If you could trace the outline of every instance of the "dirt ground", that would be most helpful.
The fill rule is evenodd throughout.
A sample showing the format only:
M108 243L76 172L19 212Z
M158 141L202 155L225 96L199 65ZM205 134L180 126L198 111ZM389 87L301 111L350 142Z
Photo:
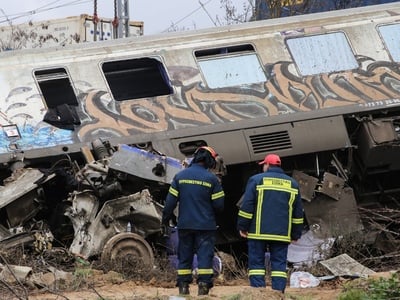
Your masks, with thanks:
M265 288L250 288L246 270L239 268L234 264L229 268L230 264L226 261L225 271L216 278L213 287L208 296L197 296L198 289L196 284L190 284L190 295L185 298L178 295L178 289L175 285L176 271L172 269L169 260L157 259L158 267L149 272L147 268L141 268L137 259L125 259L119 262L115 262L111 265L97 264L78 259L64 251L58 251L54 249L40 260L14 251L7 254L3 259L13 265L30 265L33 269L33 273L23 280L11 282L0 280L0 300L57 300L104 300L165 299L169 300L188 299L216 299L237 300L280 299L269 286ZM287 288L284 299L306 299L327 300L336 299L340 293L344 282L339 278L329 281L321 281L316 288ZM57 267L49 268L49 264ZM267 285L271 282L267 277Z
M283 299L268 286L264 288L250 288L246 270L237 269L234 278L231 272L227 271L216 278L214 284L208 296L197 296L198 289L196 284L190 284L190 296L183 297L178 295L178 290L175 286L176 271L168 264L164 266L159 260L159 267L151 271L139 267L137 261L124 260L119 263L112 263L112 270L110 266L90 264L84 261L76 261L72 264L68 262L68 268L59 261L53 261L46 256L47 262L52 262L60 267L64 266L65 272L50 272L44 268L34 267L35 271L29 279L8 284L4 280L0 280L0 300L59 300L63 299L70 300L123 300L150 299L165 300L202 299L245 300L272 299L313 300L329 300L338 299L346 284L354 280L340 277L325 281L321 281L317 287L309 288L287 288ZM376 277L390 277L390 272L377 272ZM31 262L35 262L33 258L26 257ZM267 286L271 280L267 277ZM63 258L66 262L65 252ZM356 280L366 280L361 278Z
M40 293L29 296L29 300L53 300L57 299L82 300L82 299L89 300L110 299L117 300L140 299L166 299L170 300L187 299L238 299L246 300L271 299L281 299L272 291L270 287L264 288L252 288L247 285L233 285L215 286L210 292L209 296L197 296L197 286L193 284L190 288L190 296L185 297L179 296L175 287L169 287L138 285L134 282L130 281L119 284L109 284L101 286L96 286L91 289L71 292L65 292L57 294L51 293ZM287 288L284 299L302 299L329 300L336 299L340 293L341 289L337 288L336 289L320 287L312 288L302 289Z
M155 299L166 299L170 300L187 299L237 299L235 300L281 299L270 287L264 288L251 288L246 280L239 280L228 282L221 284L217 283L211 290L208 296L197 296L197 285L193 283L190 287L190 296L183 297L178 295L178 291L173 282L169 282L159 283L155 278L147 283L121 280L119 283L116 277L113 280L96 278L84 288L82 288L78 291L62 292L54 292L38 291L30 294L29 300L57 300L61 299L78 300L97 300L101 299L108 300ZM287 288L284 299L300 299L331 300L337 298L341 291L340 283L336 282L331 282L327 284L322 282L320 286L313 288Z

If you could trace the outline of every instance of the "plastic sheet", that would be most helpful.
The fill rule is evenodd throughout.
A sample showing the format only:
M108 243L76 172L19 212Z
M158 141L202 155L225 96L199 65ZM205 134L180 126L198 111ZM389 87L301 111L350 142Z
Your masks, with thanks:
M309 288L318 286L320 284L320 280L318 279L308 272L297 271L293 273L292 273L290 277L290 287L295 288Z

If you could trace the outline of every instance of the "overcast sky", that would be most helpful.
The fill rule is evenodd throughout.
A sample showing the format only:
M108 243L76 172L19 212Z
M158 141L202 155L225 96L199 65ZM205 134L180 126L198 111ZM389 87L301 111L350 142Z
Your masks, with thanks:
M165 32L175 24L177 28L196 29L214 27L219 21L224 22L225 13L221 6L220 0L129 0L129 16L131 21L143 21L145 34L155 34ZM30 21L40 21L50 19L61 18L83 14L93 15L94 9L94 0L1 0L0 9L0 26L4 26L8 25L7 17L14 25ZM114 0L97 0L97 13L100 18L114 18ZM244 4L250 0L230 0L237 9L241 11Z

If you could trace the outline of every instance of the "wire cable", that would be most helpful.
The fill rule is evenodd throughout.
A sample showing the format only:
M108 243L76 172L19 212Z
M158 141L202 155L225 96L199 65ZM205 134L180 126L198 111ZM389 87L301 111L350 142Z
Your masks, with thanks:
M185 16L180 19L176 22L174 23L164 30L161 32L167 32L171 29L175 27L177 25L191 16L195 13L202 9L211 2L214 0L208 0L208 1L204 3L201 6L199 3L199 5L196 9L189 13Z
M0 17L0 23L11 22L14 20L26 17L53 10L63 8L70 6L85 4L93 1L91 0L76 0L72 1L62 4L50 7L48 7L48 6L56 3L62 0L57 0L42 6L36 9L16 14L12 14L8 15L4 14L4 17Z

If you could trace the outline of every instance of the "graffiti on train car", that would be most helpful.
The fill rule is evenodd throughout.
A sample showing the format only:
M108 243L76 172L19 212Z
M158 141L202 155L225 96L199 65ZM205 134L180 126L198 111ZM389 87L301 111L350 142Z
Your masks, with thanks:
M108 109L106 102L98 100L98 94L92 93L87 96L87 111L96 121L84 124L79 132L81 138L86 139L87 135L98 130L113 132L123 135L135 133L150 132L178 129L183 127L231 122L246 119L307 111L350 105L361 105L365 107L391 105L400 91L400 73L396 64L387 62L377 62L370 59L371 63L366 67L348 72L337 72L329 74L316 75L303 78L290 71L291 62L281 62L267 67L269 80L257 89L253 87L247 90L243 88L230 88L210 90L198 83L180 87L180 93L172 96L164 96L148 99L135 100L133 105L130 101L122 102L119 106L120 115ZM358 62L366 61L367 57L361 57ZM103 122L108 117L109 121Z
M31 86L23 86L11 90L1 106L0 116L3 120L3 137L0 142L0 152L4 153L17 149L31 149L49 147L62 144L70 144L81 141L85 142L101 136L105 138L127 136L138 133L149 133L195 126L232 122L242 120L353 105L368 107L390 106L400 91L400 73L397 64L384 61L375 61L371 58L359 55L358 62L361 67L352 71L323 74L302 77L295 73L293 61L280 62L265 66L268 80L264 83L254 84L250 88L236 87L209 89L202 82L182 83L199 75L199 70L182 66L172 67L174 76L170 79L175 83L177 94L139 99L132 101L113 101L108 92L94 89L87 81L82 84L74 81L80 102L77 112L81 123L74 131L55 127L43 121L46 111L40 95L35 93ZM9 124L16 126L17 132L13 131Z

